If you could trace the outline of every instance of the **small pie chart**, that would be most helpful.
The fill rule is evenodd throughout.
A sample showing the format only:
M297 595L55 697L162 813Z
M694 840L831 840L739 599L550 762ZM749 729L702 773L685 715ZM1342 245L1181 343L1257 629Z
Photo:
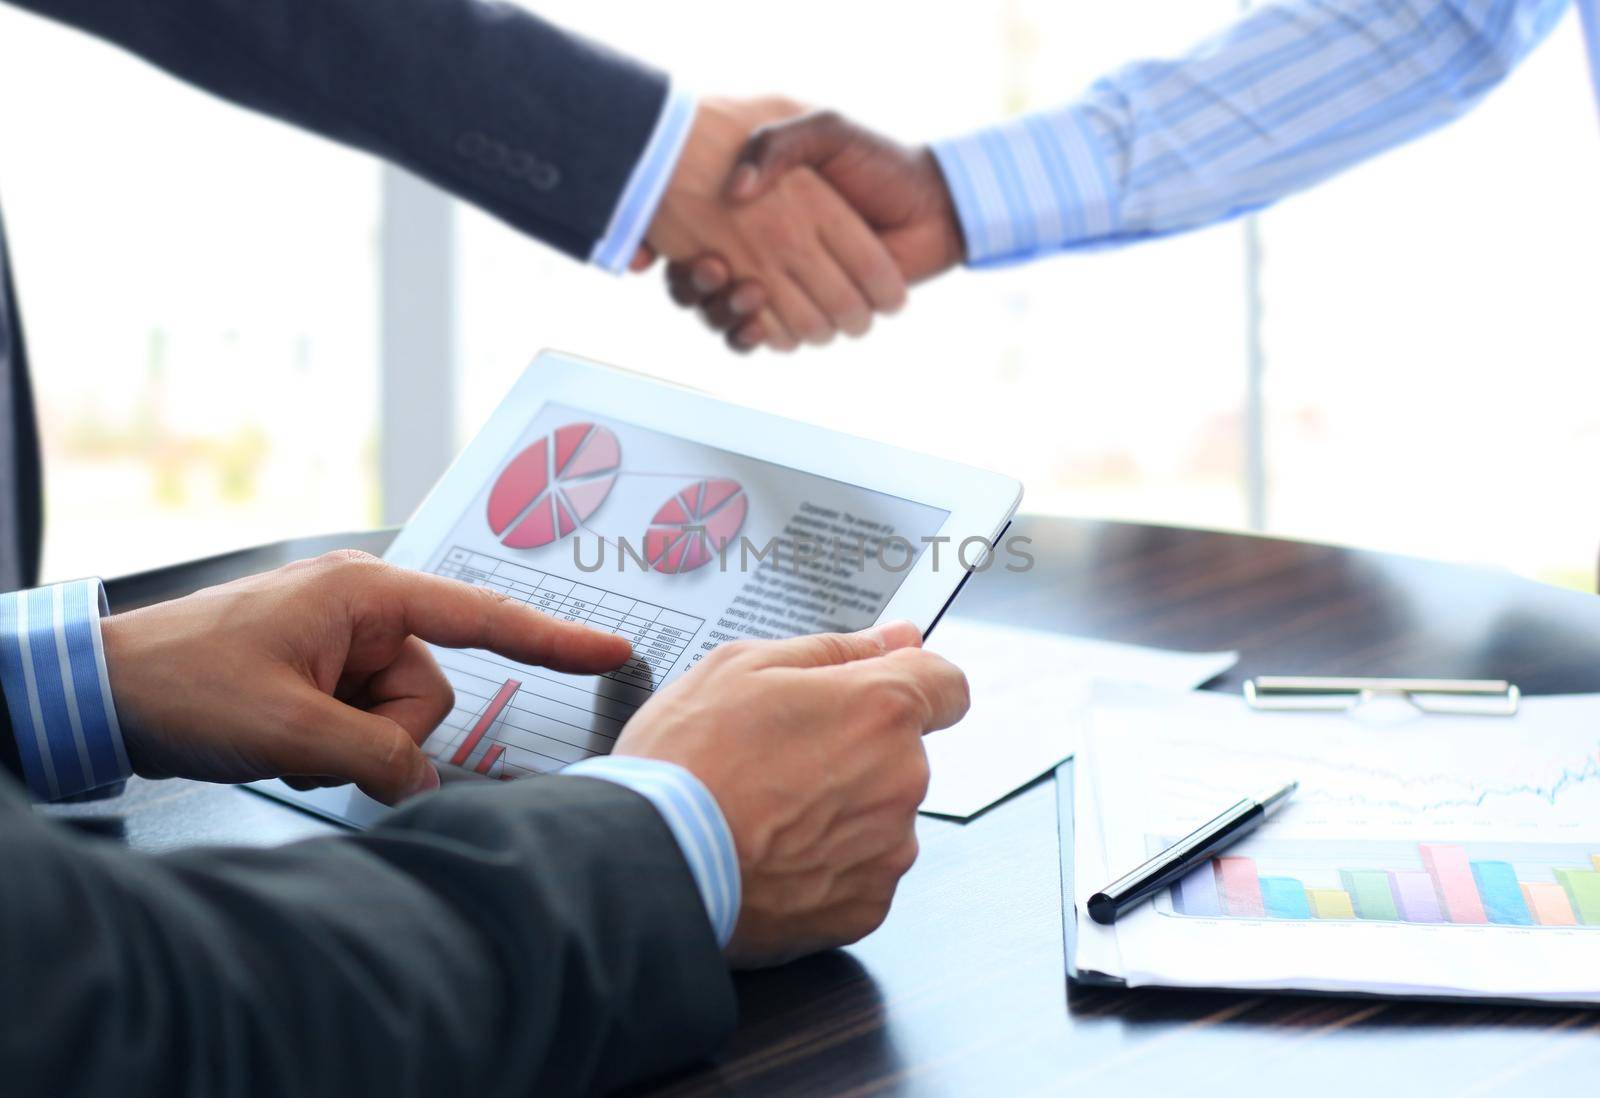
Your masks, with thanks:
M695 481L670 498L656 513L645 535L645 558L657 572L677 574L694 570L710 562L721 548L731 543L742 527L748 508L747 496L738 482L725 478Z
M535 440L507 464L492 488L486 513L490 528L507 548L530 549L542 547L569 535L601 506L614 485L620 460L620 448L616 435L608 428L589 423L575 423L558 428L553 434Z

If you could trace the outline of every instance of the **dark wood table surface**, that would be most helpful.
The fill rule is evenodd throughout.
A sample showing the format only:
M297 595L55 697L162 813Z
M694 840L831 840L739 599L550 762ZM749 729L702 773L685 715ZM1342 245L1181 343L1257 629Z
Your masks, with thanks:
M925 818L919 824L923 850L883 928L853 948L739 978L743 1024L713 1064L654 1088L662 1094L1044 1094L1340 1096L1600 1096L1600 1012L1237 994L1069 989L1064 979L1057 836L1052 781L1045 778L966 825ZM1530 693L1600 692L1600 599L1492 571L1303 543L1200 531L1069 519L1023 518L1013 531L1031 537L1038 566L1026 575L995 570L972 578L953 614L1180 649L1240 649L1241 663L1210 688L1236 692L1245 677L1265 672L1510 678ZM149 850L199 842L269 843L326 831L326 824L244 791L189 782L136 782L118 802L53 811L122 815L130 843ZM122 610L341 545L381 551L387 533L292 541L112 582L112 606Z

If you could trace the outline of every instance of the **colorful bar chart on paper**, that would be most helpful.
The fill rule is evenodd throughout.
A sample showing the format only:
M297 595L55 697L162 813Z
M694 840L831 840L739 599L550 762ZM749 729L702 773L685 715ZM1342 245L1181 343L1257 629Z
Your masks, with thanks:
M1490 927L1600 929L1600 841L1582 844L1427 842L1252 840L1186 876L1171 888L1157 910L1180 917L1234 920L1376 922ZM1151 836L1151 849L1160 849L1167 840Z

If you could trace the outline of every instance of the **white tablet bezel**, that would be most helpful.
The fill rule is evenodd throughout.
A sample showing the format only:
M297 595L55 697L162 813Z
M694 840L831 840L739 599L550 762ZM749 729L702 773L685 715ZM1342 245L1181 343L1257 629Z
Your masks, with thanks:
M880 616L880 620L910 620L927 634L968 575L958 559L957 548L967 538L995 544L1021 501L1022 485L1013 478L738 406L678 385L549 350L540 353L420 506L384 555L387 560L406 567L423 568L460 517L455 508L429 506L434 497L464 498L492 479L528 425L547 403L556 403L708 446L931 506L949 513L938 535L950 539L936 556L918 545L919 554ZM382 808L348 787L300 793L278 782L256 783L256 788L328 817L363 826L378 819ZM966 563L979 567L982 556L975 541L968 544Z

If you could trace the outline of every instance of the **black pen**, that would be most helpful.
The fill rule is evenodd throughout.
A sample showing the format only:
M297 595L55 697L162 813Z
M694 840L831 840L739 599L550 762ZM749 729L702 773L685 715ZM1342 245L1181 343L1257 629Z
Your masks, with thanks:
M1170 885L1223 849L1249 834L1277 810L1298 787L1298 782L1291 782L1281 788L1257 798L1244 798L1126 875L1089 898L1087 906L1090 917L1097 923L1109 925L1128 909Z

